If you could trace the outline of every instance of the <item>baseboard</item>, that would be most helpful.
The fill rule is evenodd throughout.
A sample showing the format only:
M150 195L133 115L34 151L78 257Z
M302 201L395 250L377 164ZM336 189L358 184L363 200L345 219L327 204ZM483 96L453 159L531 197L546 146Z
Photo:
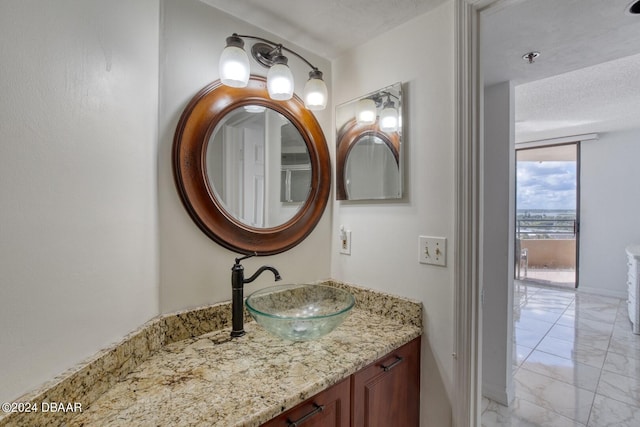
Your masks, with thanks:
M578 286L577 293L584 293L598 295L608 297L613 297L625 300L628 298L627 292L623 291L618 291L599 288Z
M491 400L501 404L508 407L513 400L515 396L514 390L512 381L510 385L506 390L504 386L500 386L495 384L489 384L483 383L482 388L482 395L487 398Z

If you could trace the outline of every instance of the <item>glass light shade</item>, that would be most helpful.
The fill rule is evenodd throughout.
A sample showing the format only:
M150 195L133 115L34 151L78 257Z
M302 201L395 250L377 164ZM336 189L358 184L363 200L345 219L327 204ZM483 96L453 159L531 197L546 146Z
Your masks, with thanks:
M246 105L245 107L244 105L244 110L250 113L261 113L265 111L266 109L266 107L261 105Z
M276 63L269 70L267 76L267 87L270 98L277 100L288 100L292 98L294 86L294 82L292 72L286 64Z
M380 129L384 132L394 132L398 130L398 112L395 108L391 107L386 107L381 111L380 116Z
M309 80L306 82L303 95L304 99L305 107L310 110L322 110L326 107L328 95L326 84L322 79L322 73L318 72L319 76L311 71Z
M245 87L247 86L250 74L250 68L249 59L244 49L236 46L226 46L220 57L219 68L220 80L224 85L232 87Z
M375 123L377 116L377 111L375 102L371 99L362 99L357 103L356 110L356 119L358 124L365 124L367 125Z

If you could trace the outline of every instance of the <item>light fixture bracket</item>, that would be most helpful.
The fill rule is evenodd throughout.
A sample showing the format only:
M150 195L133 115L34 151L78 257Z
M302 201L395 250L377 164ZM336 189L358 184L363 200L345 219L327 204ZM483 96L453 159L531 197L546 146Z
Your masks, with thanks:
M261 65L266 68L269 68L275 64L275 59L283 54L280 54L281 46L273 46L263 42L259 42L252 45L251 51L253 58Z
M382 91L373 95L368 98L371 99L375 102L377 108L391 106L395 109L395 104L391 98L400 99L392 93L386 91ZM386 96L386 100L384 99Z

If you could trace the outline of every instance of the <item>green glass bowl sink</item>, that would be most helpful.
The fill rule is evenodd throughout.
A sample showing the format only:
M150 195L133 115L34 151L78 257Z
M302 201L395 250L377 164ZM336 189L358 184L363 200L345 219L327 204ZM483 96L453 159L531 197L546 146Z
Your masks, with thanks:
M256 322L272 334L285 339L295 341L305 341L317 339L329 333L342 323L349 314L355 303L353 295L346 291L338 288L322 285L293 284L289 285L272 286L253 293L246 300L246 306L249 312Z

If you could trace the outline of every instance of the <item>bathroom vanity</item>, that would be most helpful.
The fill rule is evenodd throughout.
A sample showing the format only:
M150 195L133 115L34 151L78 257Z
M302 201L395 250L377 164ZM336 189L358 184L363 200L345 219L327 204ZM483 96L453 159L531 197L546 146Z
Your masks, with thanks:
M51 413L36 412L5 414L0 419L0 426L61 425L72 426L200 425L223 426L288 426L303 419L305 426L367 426L372 419L379 425L417 426L419 413L420 353L422 306L417 302L333 281L322 283L348 289L356 298L356 306L344 323L331 333L315 341L291 342L271 335L254 322L245 323L246 336L230 339L230 303L224 303L155 318L116 345L43 387L18 399L39 405L43 402L79 402L83 412Z
M362 427L372 425L371 421L375 421L375 425L386 426L419 426L419 406L420 376L420 338L418 337L374 362L337 384L321 392L290 410L264 424L263 427L288 427L300 424L311 427L355 426Z

